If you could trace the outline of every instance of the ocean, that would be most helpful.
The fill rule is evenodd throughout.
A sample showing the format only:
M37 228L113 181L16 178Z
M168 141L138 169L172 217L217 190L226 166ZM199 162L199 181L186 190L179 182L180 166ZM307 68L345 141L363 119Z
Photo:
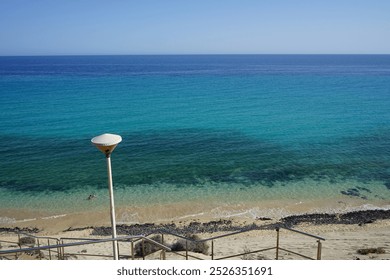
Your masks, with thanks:
M0 163L0 221L13 223L12 211L39 211L49 215L63 215L74 212L98 211L109 207L105 158L91 143L91 138L104 133L120 134L123 139L112 155L112 164L116 206L121 209L118 222L131 223L155 218L171 209L162 219L208 215L215 217L283 215L292 211L326 212L360 208L390 208L390 55L151 55L147 56L78 56L0 57L0 137L2 145L2 159ZM97 196L93 201L87 199L90 194Z

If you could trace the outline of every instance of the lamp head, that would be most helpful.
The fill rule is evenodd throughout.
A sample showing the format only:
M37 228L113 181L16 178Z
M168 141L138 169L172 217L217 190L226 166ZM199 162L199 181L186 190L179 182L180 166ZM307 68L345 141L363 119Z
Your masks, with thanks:
M95 137L91 139L91 142L102 152L107 156L105 157L109 157L112 152L118 144L122 141L122 137L118 135L106 133Z

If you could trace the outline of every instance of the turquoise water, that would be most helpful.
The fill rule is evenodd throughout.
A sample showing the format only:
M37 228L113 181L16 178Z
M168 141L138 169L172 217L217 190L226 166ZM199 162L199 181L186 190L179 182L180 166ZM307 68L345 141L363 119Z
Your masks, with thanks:
M106 168L104 158L89 142L92 137L106 132L120 134L123 140L112 156L114 182L118 205L167 204L174 202L182 202L207 199L217 204L260 203L269 200L287 199L299 200L354 198L362 204L390 204L390 56L287 56L222 55L218 56L91 56L47 57L0 57L0 137L3 149L0 167L0 208L5 209L33 209L64 212L73 210L78 211L106 206L104 199L89 204L85 199L90 194L106 195Z

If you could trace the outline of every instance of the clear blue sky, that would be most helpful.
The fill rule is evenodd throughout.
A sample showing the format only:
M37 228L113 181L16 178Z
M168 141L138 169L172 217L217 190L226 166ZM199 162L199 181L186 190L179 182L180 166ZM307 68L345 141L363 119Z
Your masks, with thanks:
M0 0L0 55L52 55L95 54L222 54L230 53L257 54L316 54L320 53L359 54L390 54L390 0L191 0Z

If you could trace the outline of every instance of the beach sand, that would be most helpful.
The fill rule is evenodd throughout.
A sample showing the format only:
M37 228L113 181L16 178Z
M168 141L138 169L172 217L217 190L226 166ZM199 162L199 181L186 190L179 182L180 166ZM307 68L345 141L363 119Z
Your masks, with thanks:
M156 230L163 230L174 231L179 234L195 234L202 239L223 235L242 229L250 231L214 240L214 259L267 248L276 247L276 226L285 225L297 230L321 237L326 241L321 241L322 247L321 259L328 260L390 260L390 227L389 210L370 210L345 214L301 215L286 217L282 219L264 219L232 218L214 221L206 217L200 218L191 218L165 223L153 223L118 226L118 236L148 234ZM14 245L3 242L12 241L17 242L17 235L13 232L27 230L38 236L48 236L56 238L110 238L110 225L97 217L102 213L94 213L96 219L91 218L92 214L78 213L61 217L53 217L45 219L27 220L11 226L0 225L0 238L1 250L12 249ZM317 239L302 235L285 229L280 229L280 247L313 258L317 258ZM108 255L112 253L112 242L86 245L65 249L66 253L90 254L95 255ZM235 257L232 259L275 259L277 251L273 250ZM211 259L211 242L207 241L208 249L204 254L190 252L190 255L205 259ZM279 259L302 259L301 257L284 251L279 251ZM130 243L120 242L120 254L130 255ZM164 243L171 244L177 242L179 238L165 234ZM68 259L102 259L98 257L78 255L68 257ZM183 259L185 257L166 252L166 259ZM18 257L22 259L37 259L39 255L25 254ZM162 254L156 253L146 257L148 259L159 259ZM372 249L372 253L364 254L357 252L361 249ZM48 258L49 254L45 253L44 258ZM103 259L111 259L109 256Z

